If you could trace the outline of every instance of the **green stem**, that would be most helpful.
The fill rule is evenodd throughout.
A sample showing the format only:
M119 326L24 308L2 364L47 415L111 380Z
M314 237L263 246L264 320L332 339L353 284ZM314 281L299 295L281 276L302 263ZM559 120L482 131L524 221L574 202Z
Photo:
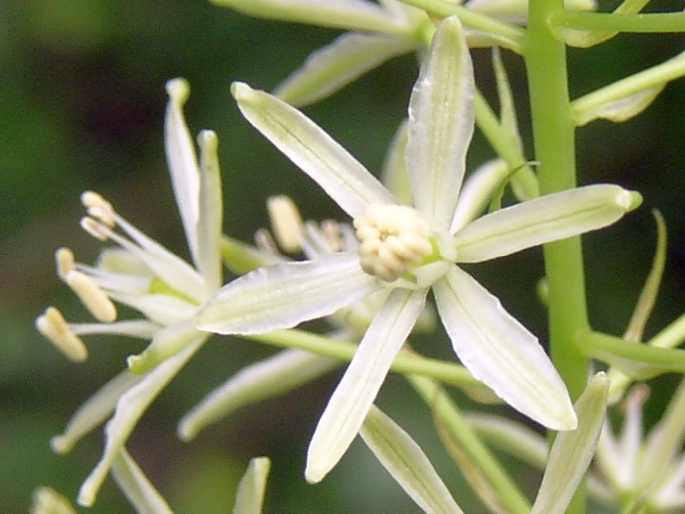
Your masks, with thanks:
M571 118L566 65L566 49L564 43L555 38L546 22L551 13L563 11L563 2L559 0L531 0L530 6L528 38L524 56L526 60L529 84L536 160L540 162L538 173L541 194L548 194L576 187L574 122ZM578 237L545 245L544 251L546 274L549 286L549 313L550 349L554 363L565 381L573 398L577 398L584 389L587 377L588 362L576 346L576 338L589 330L587 314L584 273L581 243Z
M579 30L611 31L641 33L680 33L685 32L685 12L665 13L633 14L570 12L557 12L552 14L549 19L550 24L555 27L561 27Z
M521 54L521 49L525 33L523 29L515 25L507 23L469 9L448 0L400 0L405 4L413 6L423 10L432 15L442 18L454 15L458 16L461 22L468 27L485 33L497 39L498 43L503 47Z
M542 195L573 188L577 185L575 166L575 127L571 116L566 63L566 48L564 43L555 37L547 21L553 14L562 13L564 9L563 0L530 0L527 39L524 51L528 77L536 161L540 162L538 169L538 179ZM545 269L549 288L549 343L552 360L566 384L573 399L577 399L585 388L589 364L588 360L580 351L576 343L578 337L589 330L586 301L585 284L581 242L579 236L544 246ZM580 486L567 512L577 514L585 513L585 488Z
M356 344L332 339L319 335L299 330L294 329L290 330L278 330L263 334L245 335L239 337L285 348L294 348L344 361L351 361L358 347ZM391 370L404 374L423 375L447 384L481 390L486 393L490 391L482 383L474 378L467 369L459 365L435 359L422 357L414 353L400 353L394 360Z
M670 372L685 373L685 350L656 346L651 340L644 344L637 344L622 338L594 331L590 331L578 339L580 350L588 356L611 364L630 376L640 379L650 378L661 374Z
M629 76L574 100L571 106L574 119L581 120L590 112L608 103L617 101L648 89L662 87L668 82L681 77L685 75L685 53L682 53L662 63Z
M457 406L441 388L439 384L428 378L416 376L407 376L408 380L427 405L437 413L440 421L446 428L460 450L465 453L472 470L476 470L486 483L484 487L495 492L503 512L514 514L530 514L530 503L520 490L512 479L486 446L482 442L475 430L464 418Z

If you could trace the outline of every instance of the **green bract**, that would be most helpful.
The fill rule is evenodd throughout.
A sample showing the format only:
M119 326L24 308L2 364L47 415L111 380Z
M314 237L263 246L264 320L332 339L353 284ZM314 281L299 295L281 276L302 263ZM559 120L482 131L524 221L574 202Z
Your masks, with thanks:
M413 205L411 209L429 226L434 253L422 260L414 255L411 262L399 262L408 248L387 242L397 252L388 256L382 248L377 257L393 269L407 270L398 280L386 281L362 271L358 252L343 252L294 263L282 263L256 270L224 286L197 314L196 323L200 329L225 334L252 334L293 327L303 321L325 316L386 288L388 296L366 332L353 359L322 416L310 446L306 476L312 483L321 480L342 456L357 433L395 357L422 310L429 289L433 290L440 318L462 363L507 403L539 423L557 430L574 429L576 418L566 388L537 339L501 307L499 300L459 267L462 251L469 261L486 260L612 224L639 203L639 196L612 185L591 186L535 199L485 216L472 222L454 221L465 171L465 158L473 130L474 73L462 28L457 18L449 18L440 25L424 62L410 101L406 161ZM365 216L372 206L393 207L399 204L393 194L315 123L279 99L238 82L231 88L243 114L255 127L327 192L356 221ZM400 226L397 236L402 241L405 235ZM386 237L380 224L381 239Z

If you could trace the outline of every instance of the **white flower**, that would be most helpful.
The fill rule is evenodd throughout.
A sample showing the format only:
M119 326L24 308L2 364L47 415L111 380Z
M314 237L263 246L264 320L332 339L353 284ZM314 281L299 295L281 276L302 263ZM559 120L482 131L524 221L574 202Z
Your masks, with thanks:
M331 43L311 53L304 63L276 88L273 94L289 104L302 107L326 98L369 71L398 56L412 52L422 52L435 30L434 21L422 10L397 0L380 0L376 2L364 0L212 0L217 4L251 16L348 30ZM490 17L503 22L526 24L528 0L468 0L463 7L480 14L484 20L490 21ZM501 23L507 34L477 30L467 30L468 46L492 46L515 47L521 45L511 41L512 34L523 37L519 28ZM595 0L566 0L565 7L571 10L595 10ZM458 10L462 1L453 1Z
M463 365L513 407L551 429L573 429L577 422L566 388L536 338L502 308L501 303L455 263L479 262L609 225L635 206L637 200L627 191L612 185L590 186L537 199L492 213L463 226L454 219L465 169L465 157L473 130L473 69L459 20L450 17L440 25L412 93L409 109L409 128L406 158L414 207L403 206L357 161L303 114L272 96L239 83L232 90L245 117L320 186L355 220L365 271L360 264L360 253L344 252L295 263L283 263L257 270L226 285L199 312L195 322L200 329L227 334L261 333L294 326L303 321L325 316L387 287L388 297L372 322L319 423L310 446L306 476L312 482L320 481L342 456L359 429L395 357L422 310L429 289L433 290L440 318Z
M642 407L649 395L649 388L644 383L635 386L624 402L625 420L621 431L615 435L608 420L605 424L597 449L596 462L604 480L602 491L605 498L621 505L621 512L633 512L639 506L650 512L675 512L685 510L685 455L682 451L682 444L685 439L685 425L682 420L685 407L685 382L681 382L660 422L652 428L648 435L644 436L643 430Z
M129 369L109 382L77 411L63 434L52 439L53 448L60 453L68 452L82 436L114 413L106 428L106 444L103 457L81 488L79 503L90 507L109 470L119 457L128 437L144 412L161 391L208 338L209 334L196 329L191 321L199 308L222 284L220 251L222 216L222 196L217 154L218 141L214 132L202 131L198 138L201 151L201 163L197 162L194 146L184 119L182 108L190 92L186 80L176 79L166 83L170 99L167 109L165 128L165 142L171 177L193 264L189 264L141 232L117 213L110 203L96 193L86 192L81 196L88 215L82 221L83 228L99 240L115 242L119 247L103 249L96 266L75 263L72 252L66 248L57 251L58 274L77 294L99 323L68 324L56 308L51 307L36 322L38 329L73 360L83 361L88 353L80 336L92 334L126 335L152 341L143 353L129 358ZM143 314L140 320L116 321L117 313L114 302L131 307Z

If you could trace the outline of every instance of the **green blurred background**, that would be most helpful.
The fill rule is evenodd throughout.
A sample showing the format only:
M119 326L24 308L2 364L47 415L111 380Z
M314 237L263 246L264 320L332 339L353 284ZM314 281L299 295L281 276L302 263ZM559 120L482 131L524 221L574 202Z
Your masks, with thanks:
M102 192L125 217L170 248L183 253L185 246L167 174L162 141L165 81L178 75L189 79L193 91L185 112L192 132L212 127L220 136L228 234L247 240L267 221L261 206L270 194L287 193L297 200L306 218L344 218L334 205L241 119L227 89L232 80L244 80L261 89L272 89L312 51L333 39L336 31L250 19L202 1L50 0L0 0L0 342L0 513L26 512L34 486L50 485L72 498L102 453L102 431L94 431L67 457L51 453L48 438L61 431L73 411L107 379L122 369L126 355L142 350L138 341L88 337L91 358L82 366L68 362L34 331L33 320L48 305L58 305L70 321L88 320L86 313L54 274L53 251L60 246L71 246L82 263L95 259L99 246L79 229L79 194L87 188ZM209 391L246 363L274 352L246 341L214 339L166 390L139 425L128 448L178 513L230 512L235 484L251 456L268 455L274 459L265 512L418 512L359 442L323 484L307 487L302 477L307 441L338 375L331 376L284 397L244 410L203 432L194 443L184 444L175 439L175 421ZM672 83L648 111L620 126L600 121L579 131L579 172L583 183L610 181L643 192L646 205L616 227L586 237L587 272L593 325L617 334L623 331L651 261L656 231L649 210L658 206L668 223L670 250L665 281L648 335L681 313L685 304L685 144L685 82ZM406 110L406 101L417 69L414 56L396 59L307 112L372 170L380 170L386 146ZM623 36L593 51L570 51L573 97L679 53L685 47L683 36L633 36ZM542 272L540 251L534 251L470 269L544 340L544 312L533 292ZM424 445L467 512L482 512L441 450L426 411L403 380L392 376L380 397L381 404ZM109 479L92 513L124 513L132 510ZM488 51L475 52L477 80L493 100ZM418 341L416 347L427 354L452 358L443 335L432 341ZM522 60L507 55L506 64L522 99L525 88ZM469 159L473 166L492 156L478 133ZM667 397L674 377L657 379L654 398ZM522 131L529 141L526 101L519 103ZM662 10L683 8L672 0L652 7ZM534 482L537 475L524 468L518 473Z

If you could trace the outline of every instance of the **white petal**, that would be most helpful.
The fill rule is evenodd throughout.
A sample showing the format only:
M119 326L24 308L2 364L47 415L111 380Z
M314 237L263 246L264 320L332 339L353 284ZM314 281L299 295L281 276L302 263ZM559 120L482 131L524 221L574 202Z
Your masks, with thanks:
M109 296L116 301L134 308L142 313L150 320L161 325L170 325L179 321L193 316L197 310L197 305L193 305L184 299L167 294L152 294L140 295L116 293L111 292Z
M440 318L451 339L455 351L464 365L507 403L529 417L547 427L557 430L575 429L576 419L566 387L536 338L503 309L500 302L469 275L456 266L433 286Z
M332 396L318 424L309 447L305 474L308 482L313 483L321 481L325 476L338 462L356 436L387 374L392 363L415 323L424 305L427 290L412 291L398 288L393 290L363 338L355 355Z
M379 35L349 33L341 36L332 43L311 54L302 67L297 70L272 93L289 104L301 107L318 101L336 92L368 71L380 65L391 58L411 51L418 43L410 40Z
M412 93L409 106L409 133L406 153L409 175L415 207L427 214L439 229L448 230L453 217L465 170L465 159L474 129L474 83L472 62L459 20L455 17L445 19L438 28Z
M509 172L509 166L501 159L496 159L487 162L480 166L470 174L464 183L450 229L451 234L457 232L480 215L487 209L493 194L503 182Z
M173 512L165 500L148 479L140 468L124 448L122 448L113 462L112 467L112 474L119 487L133 506L138 514L173 514Z
M58 453L68 453L81 438L103 422L113 412L120 397L126 392L142 380L142 376L133 375L126 370L113 378L102 387L83 404L74 414L67 425L63 433L52 438L50 443L53 450Z
M175 79L167 82L166 88L170 98L166 111L165 132L165 146L170 173L175 196L181 216L187 240L194 262L197 262L197 225L199 218L199 204L200 174L193 141L185 121L183 107L189 95L190 90L188 83L185 79Z
M301 385L317 378L341 364L339 361L300 350L285 350L271 357L245 367L213 391L180 420L177 432L182 440L188 441L194 438L204 427L228 415L241 407L283 394Z
M539 470L545 470L549 448L549 442L543 435L528 425L502 416L477 412L471 412L465 415L465 419L478 433L485 443L510 455L520 461L528 464Z
M577 126L583 126L597 119L603 119L619 123L623 122L643 112L659 95L663 90L666 84L662 84L656 87L637 92L629 96L625 97L602 104L591 110L581 111L575 116L575 122Z
M31 506L29 510L30 514L78 514L72 506L68 499L49 487L40 487L33 491Z
M575 404L578 420L578 426L576 430L559 433L552 446L545 471L531 514L564 514L593 457L606 412L609 381L605 373L598 373Z
M245 83L233 83L231 90L245 118L293 162L322 187L327 194L334 200L353 218L363 215L371 203L396 204L394 197L358 161L316 124L299 111L273 96L261 91L253 90Z
M202 345L207 338L204 334L200 339L178 354L168 359L149 373L138 383L120 397L113 417L107 424L105 429L106 439L105 448L101 459L82 485L79 494L78 503L83 506L92 506L99 490L106 477L113 462L125 444L140 418L163 389Z
M236 499L233 511L234 514L260 514L262 510L267 478L270 470L271 464L270 459L266 457L251 458L248 468L240 481L236 495Z
M219 0L212 0L215 4L228 7L252 16L335 28L375 32L402 33L408 29L404 25L404 20L383 9L376 4L365 0Z
M402 204L410 205L412 201L405 155L408 135L408 123L405 119L399 126L396 131L386 154L381 177L382 183L399 199Z
M201 150L200 183L199 195L200 199L200 207L197 231L198 259L196 264L204 280L207 296L219 289L222 283L221 240L223 226L223 203L221 179L218 157L218 138L214 132L204 130L198 137L198 142Z
M150 344L146 347L144 351L137 355L132 355L127 358L129 369L133 374L143 374L157 366L162 362L178 353L202 337L204 333L195 328L191 317L161 329L155 334Z
M200 309L196 317L196 326L202 330L225 334L252 334L293 327L301 322L322 317L333 313L339 309L367 296L380 288L375 279L361 270L358 255L349 253L339 253L322 256L311 261L282 263L255 270L227 284L204 306Z
M619 219L627 212L639 205L640 199L637 193L630 192L616 185L602 184L577 188L544 196L505 208L477 219L455 234L454 239L457 250L457 262L479 262L511 254L527 248L578 235L610 225Z
M424 512L429 513L459 513L463 512L456 503L445 485L430 462L416 442L398 425L379 409L372 405L361 429L360 434L367 445L387 470Z
M110 233L109 237L137 259L141 261L157 276L172 287L199 302L203 301L206 296L206 288L203 280L196 270L185 261L154 240L150 238L124 219L117 215L116 219L119 226L134 242L116 233Z

